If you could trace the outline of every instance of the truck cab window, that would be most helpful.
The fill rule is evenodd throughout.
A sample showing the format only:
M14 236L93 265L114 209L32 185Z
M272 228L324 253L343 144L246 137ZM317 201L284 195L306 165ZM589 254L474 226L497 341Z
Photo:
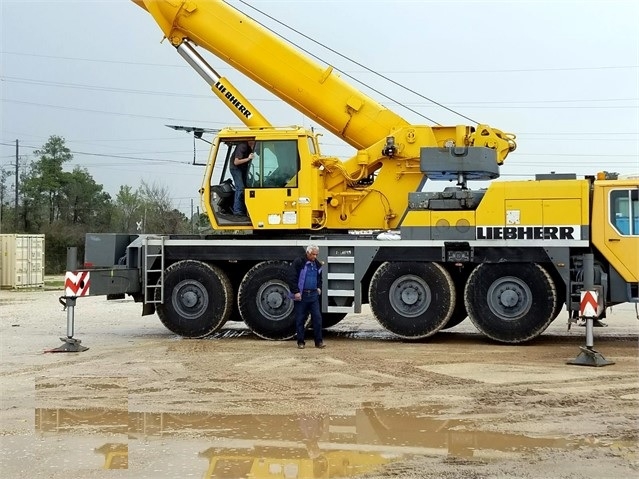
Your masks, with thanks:
M273 140L271 141L261 141L256 144L255 152L256 156L251 165L254 181L253 188L272 188L297 187L297 173L299 170L299 157L296 140Z
M216 158L213 160L214 168L211 177L211 185L217 185L222 183L226 180L233 180L229 171L229 160L235 149L236 144L232 142L221 142L217 152Z
M610 221L614 228L622 235L639 235L639 190L635 189L629 190L615 190L610 193Z

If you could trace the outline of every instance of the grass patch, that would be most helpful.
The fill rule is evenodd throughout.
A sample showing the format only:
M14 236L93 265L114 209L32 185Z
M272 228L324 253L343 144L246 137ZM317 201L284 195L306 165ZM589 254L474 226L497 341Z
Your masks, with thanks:
M44 290L59 290L64 289L65 281L64 276L45 276L44 281Z

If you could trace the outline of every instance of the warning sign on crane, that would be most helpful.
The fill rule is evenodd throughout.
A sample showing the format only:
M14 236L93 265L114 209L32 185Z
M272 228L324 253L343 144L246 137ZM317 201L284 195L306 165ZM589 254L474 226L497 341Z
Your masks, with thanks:
M65 296L85 296L89 295L90 285L90 273L87 271L83 271L76 273L69 271L67 271L65 275Z
M599 295L598 291L594 290L587 290L585 291L581 291L580 302L580 317L598 318L602 311L601 306L599 302Z

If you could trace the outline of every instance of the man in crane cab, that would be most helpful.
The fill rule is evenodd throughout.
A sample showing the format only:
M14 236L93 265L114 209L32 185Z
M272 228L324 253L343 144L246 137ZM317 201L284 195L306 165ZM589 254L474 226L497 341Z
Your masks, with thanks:
M244 217L248 216L244 200L244 191L246 187L249 168L254 155L253 151L255 144L255 140L250 140L239 143L236 147L232 155L229 168L235 187L234 200L232 210L234 216Z

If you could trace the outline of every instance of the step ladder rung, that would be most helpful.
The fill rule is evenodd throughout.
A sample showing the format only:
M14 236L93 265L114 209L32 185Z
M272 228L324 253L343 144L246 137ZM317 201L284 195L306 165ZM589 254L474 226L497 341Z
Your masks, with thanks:
M328 296L349 297L354 297L355 295L355 291L353 290L346 290L329 289L327 292Z
M339 263L343 264L354 263L356 259L352 256L329 256L327 259L327 264L335 264Z
M149 245L150 236L144 237L144 267L145 269L143 278L144 284L144 301L148 304L164 304L164 291L163 287L165 266L164 262L165 254L164 250L165 240L165 236L153 237L160 240L159 245L155 244L152 246ZM159 275L158 281L151 284L151 276ZM158 289L159 291L159 298L156 298ZM159 266L157 263L159 258Z
M348 313L350 313L354 312L354 306L328 306L327 308L327 312Z

